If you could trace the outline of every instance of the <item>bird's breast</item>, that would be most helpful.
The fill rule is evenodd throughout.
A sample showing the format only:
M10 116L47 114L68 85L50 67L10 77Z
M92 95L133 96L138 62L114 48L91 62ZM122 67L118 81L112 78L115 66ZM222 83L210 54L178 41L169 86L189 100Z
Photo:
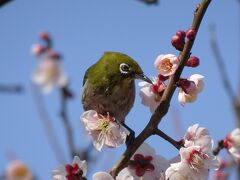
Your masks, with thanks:
M135 87L134 80L125 79L115 84L117 85L112 85L112 84L104 88L99 89L95 89L88 84L88 82L85 83L82 96L82 102L85 110L95 110L99 113L104 115L108 113L114 117L119 121L124 121L127 115L131 109L134 103L135 97Z

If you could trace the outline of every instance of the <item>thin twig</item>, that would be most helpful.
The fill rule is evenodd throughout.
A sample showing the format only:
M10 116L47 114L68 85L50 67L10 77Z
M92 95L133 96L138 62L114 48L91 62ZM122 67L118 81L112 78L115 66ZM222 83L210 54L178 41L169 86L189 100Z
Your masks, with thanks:
M215 26L211 25L209 28L209 37L210 43L213 53L215 57L215 60L217 64L220 75L222 82L223 86L225 89L229 98L232 102L235 102L235 97L236 97L233 89L231 84L229 83L231 82L229 78L225 67L226 67L224 62L225 62L223 58L219 49L219 47L217 41L215 30Z
M0 93L22 93L23 91L23 87L20 85L6 85L0 84Z
M224 141L222 140L218 142L218 146L213 150L213 155L217 156L219 153L224 147Z
M182 146L182 142L181 141L177 142L179 141L176 141L169 136L159 129L155 129L154 134L158 135L159 136L167 141L179 150Z
M175 73L175 74L170 77L169 83L161 99L160 104L152 116L149 122L142 132L138 135L133 144L128 147L121 157L118 163L112 168L111 172L110 172L113 177L116 177L120 170L124 168L125 167L132 156L144 141L149 137L154 134L154 132L158 125L161 121L162 119L168 111L170 104L171 99L176 88L176 83L179 79L187 60L189 57L191 49L194 43L194 40L190 41L191 40L188 40L185 45L180 57L180 63L178 68ZM195 13L195 14L191 28L195 30L197 32L201 23L203 17L211 0L202 0L202 2L199 8Z
M66 98L63 94L61 97L61 108L60 112L62 120L62 121L64 125L67 141L70 154L71 158L76 155L76 151L73 138L73 133L68 116L67 109L67 102L68 98ZM62 88L62 95L64 91Z
M39 115L47 136L47 138L51 147L54 152L56 158L59 163L67 162L65 160L64 154L59 143L54 131L53 127L51 123L52 122L45 107L41 96L38 92L35 86L32 83L31 88L31 89L34 101L36 105Z

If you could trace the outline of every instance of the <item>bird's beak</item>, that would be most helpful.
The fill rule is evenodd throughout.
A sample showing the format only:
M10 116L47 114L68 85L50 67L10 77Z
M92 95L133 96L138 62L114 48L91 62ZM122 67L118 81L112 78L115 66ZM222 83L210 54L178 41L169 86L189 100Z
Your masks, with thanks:
M140 79L147 82L151 84L154 84L152 82L146 75L142 74L135 74L135 78L138 79Z

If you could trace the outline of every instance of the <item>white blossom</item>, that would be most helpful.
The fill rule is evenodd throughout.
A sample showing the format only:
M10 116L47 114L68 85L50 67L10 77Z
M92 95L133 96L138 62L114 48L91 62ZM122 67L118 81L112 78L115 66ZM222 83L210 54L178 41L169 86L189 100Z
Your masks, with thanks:
M68 82L67 76L64 74L60 68L60 61L55 59L47 58L43 58L45 59L41 59L37 68L34 72L32 76L32 81L36 84L40 86L42 88L43 92L47 93L50 92L55 85L62 87L66 86Z
M181 87L180 88L178 96L178 100L181 105L185 105L186 103L190 103L195 101L197 98L198 93L199 93L203 90L204 84L203 80L204 76L197 74L195 74L186 79L191 83L186 86L188 87L184 87L184 85Z
M77 176L77 177L82 176L80 177L85 177L87 172L87 162L85 160L83 161L82 162L78 156L75 156L73 160L72 164L68 164L59 166L57 169L53 170L52 175L52 180L68 180L68 177L72 177Z

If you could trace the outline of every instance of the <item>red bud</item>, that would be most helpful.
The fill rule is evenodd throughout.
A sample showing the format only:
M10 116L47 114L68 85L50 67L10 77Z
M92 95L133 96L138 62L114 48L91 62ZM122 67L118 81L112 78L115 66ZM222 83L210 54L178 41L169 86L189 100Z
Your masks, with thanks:
M198 57L194 56L192 56L187 60L186 65L186 66L191 67L197 67L198 66L200 62Z
M180 30L176 32L176 35L180 37L179 38L183 40L183 42L186 36L186 33L184 31Z
M185 41L184 43L184 38L183 40L180 36L176 35L172 37L171 42L172 44L177 50L182 51L184 47Z
M40 38L46 41L50 41L50 37L48 33L46 32L40 32L39 35Z
M191 28L188 30L187 29L186 36L190 41L193 41L195 39L196 35L196 30L195 30Z

